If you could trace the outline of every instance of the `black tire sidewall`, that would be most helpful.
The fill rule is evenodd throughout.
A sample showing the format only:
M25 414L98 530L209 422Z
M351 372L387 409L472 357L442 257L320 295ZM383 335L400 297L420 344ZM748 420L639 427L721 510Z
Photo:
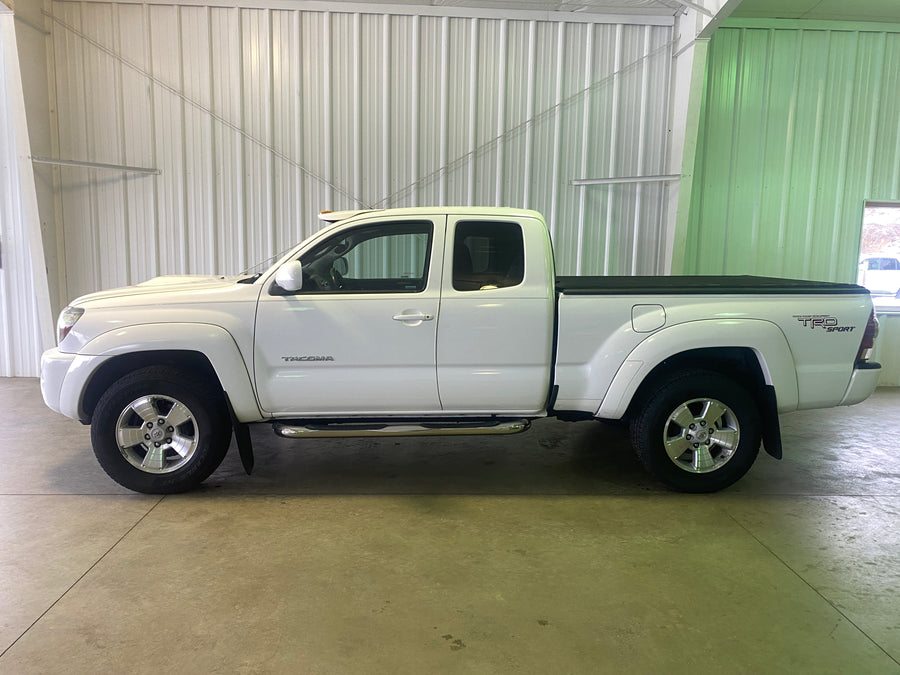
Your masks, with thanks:
M231 425L225 409L222 394L189 373L172 368L156 366L135 371L116 381L100 398L92 416L91 435L94 453L101 466L111 478L128 489L148 494L169 494L187 491L197 486L217 468L226 453L231 433ZM145 472L129 463L120 450L116 438L116 426L123 409L136 399L148 395L161 395L177 400L189 409L197 425L198 444L188 463L172 472L156 474Z
M706 371L693 371L684 373L661 382L646 399L639 414L634 417L631 426L632 443L640 459L649 472L668 487L682 492L701 493L718 491L731 485L745 475L757 457L760 445L760 415L755 401L746 389L726 376ZM693 399L715 399L729 407L738 420L740 435L738 446L730 460L720 468L706 473L692 473L677 466L667 454L662 440L669 417L678 406Z

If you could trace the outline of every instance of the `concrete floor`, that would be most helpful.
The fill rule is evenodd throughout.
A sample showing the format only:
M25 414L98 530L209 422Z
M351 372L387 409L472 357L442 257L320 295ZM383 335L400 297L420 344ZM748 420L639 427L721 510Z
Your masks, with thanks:
M191 494L161 498L131 494L107 479L91 454L88 429L43 407L36 379L1 379L0 389L0 565L0 673L162 672L187 673L592 673L900 673L900 389L883 389L859 407L789 414L782 419L786 459L778 462L763 454L746 478L717 495L689 496L668 492L646 476L631 453L623 429L592 423L539 422L529 434L499 439L338 441L286 441L262 426L254 431L258 471L245 477L234 452L203 488Z

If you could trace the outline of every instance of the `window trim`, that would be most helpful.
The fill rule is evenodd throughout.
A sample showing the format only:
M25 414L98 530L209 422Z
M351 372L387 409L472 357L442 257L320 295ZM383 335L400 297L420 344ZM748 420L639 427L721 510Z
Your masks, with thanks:
M451 243L450 260L450 288L457 293L488 292L499 291L521 287L525 282L525 274L527 255L525 233L521 223L515 220L506 220L478 218L458 219L454 225L452 237L448 237ZM465 225L480 225L512 226L517 229L519 236L522 272L516 283L498 286L494 286L489 284L480 288L461 288L457 286L457 275L456 264L457 244L460 237L460 228ZM477 236L477 233L472 233L465 236Z
M392 236L389 230L395 228L399 230L393 236L408 234L426 234L427 238L422 278L415 281L421 281L421 288L411 289L392 289L388 290L372 289L333 289L315 290L304 288L294 292L283 291L273 280L270 290L271 295L311 296L390 295L411 295L423 293L428 289L435 238L435 225L433 220L409 220L366 222L332 233L301 254L291 259L300 262L306 257L333 241L345 238L354 232L365 229L374 230L377 234L364 240L361 244L381 236ZM416 226L422 229L416 232Z

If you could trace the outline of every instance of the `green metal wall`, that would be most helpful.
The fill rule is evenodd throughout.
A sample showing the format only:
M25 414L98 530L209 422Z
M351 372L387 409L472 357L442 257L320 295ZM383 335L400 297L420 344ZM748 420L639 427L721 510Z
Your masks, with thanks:
M855 281L861 218L864 200L900 200L900 26L806 22L735 21L716 31L710 43L707 76L699 132L685 254L685 273L712 274L757 274L820 280Z

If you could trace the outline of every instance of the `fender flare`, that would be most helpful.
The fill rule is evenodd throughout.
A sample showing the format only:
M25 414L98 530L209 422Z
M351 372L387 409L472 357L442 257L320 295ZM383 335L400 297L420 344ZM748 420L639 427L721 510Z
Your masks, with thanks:
M227 330L214 324L195 323L134 324L105 332L86 343L81 349L70 367L62 387L61 401L77 401L80 409L83 395L90 380L101 365L118 356L157 351L199 352L208 359L239 421L248 422L262 419L249 371L240 350L233 337ZM84 420L83 410L71 411Z
M767 385L772 386L777 394L777 411L786 412L797 409L799 395L796 368L791 350L784 334L777 325L769 321L757 319L710 319L683 323L660 330L635 347L618 370L595 415L600 418L619 419L625 414L637 390L651 372L666 359L688 351L704 348L747 348L755 354Z

